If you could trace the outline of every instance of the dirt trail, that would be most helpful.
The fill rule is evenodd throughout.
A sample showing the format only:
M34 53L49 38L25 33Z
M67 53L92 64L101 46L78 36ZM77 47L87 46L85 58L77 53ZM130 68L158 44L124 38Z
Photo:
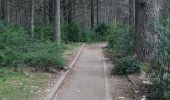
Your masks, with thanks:
M103 58L102 47L106 46L104 45L106 44L98 44L100 45L88 46L90 47L85 47L78 61L76 69L72 72L67 80L62 87L57 93L57 96L52 100L106 100L107 92L105 88L107 86L105 80L104 67L103 62L104 56Z

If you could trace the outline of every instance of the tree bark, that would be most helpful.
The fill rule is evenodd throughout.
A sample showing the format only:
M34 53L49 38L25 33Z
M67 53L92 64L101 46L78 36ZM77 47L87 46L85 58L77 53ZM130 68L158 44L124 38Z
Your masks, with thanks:
M129 0L129 24L132 29L135 30L135 0Z
M55 21L54 34L54 41L58 43L62 42L61 41L61 38L60 33L61 35L60 30L61 32L60 27L60 0L55 0L55 19L54 17Z
M67 23L71 23L73 18L72 19L73 15L73 5L71 0L68 0L68 7L67 8L68 12L68 16L66 17L68 17L67 21L69 22Z
M99 0L97 0L97 7L96 10L97 8L96 14L97 12L97 26L99 23Z
M48 25L49 24L49 20L48 9L48 3L49 5L48 1L49 2L48 0L43 0L43 19L44 25Z
M152 61L154 60L156 55L157 55L157 51L158 37L159 33L158 29L159 19L159 0L136 0L136 13L135 20L136 18L135 32L134 49L134 53L136 57L142 60L148 61Z
M94 28L94 2L95 1L91 0L91 30L95 29Z
M7 9L6 15L6 19L9 24L10 20L10 1L8 0L6 2L6 11Z
M34 34L35 24L34 26L35 21L34 16L35 18L35 1L33 0L31 0L31 19L30 23L31 31L31 38L34 38L35 32Z

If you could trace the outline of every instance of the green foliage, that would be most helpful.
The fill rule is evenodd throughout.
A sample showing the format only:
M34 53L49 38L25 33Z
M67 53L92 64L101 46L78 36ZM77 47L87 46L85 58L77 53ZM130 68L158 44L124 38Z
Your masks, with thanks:
M128 28L118 23L114 23L109 27L108 31L110 35L109 34L108 45L108 52L110 53L109 56L114 63L116 63L115 67L113 67L112 72L113 75L126 75L140 72L140 65L138 61L129 55L132 55L133 41L133 32Z
M121 25L117 23L113 23L110 27L108 31L110 35L109 39L108 40L108 48L112 50L112 54L113 52L115 56L119 56L120 57L130 55L132 53L133 43L133 35L131 30L130 32L130 29Z
M20 50L19 48L23 47L27 42L26 35L27 31L21 27L18 27L14 25L10 25L2 21L0 21L0 30L1 28L0 35L1 33L0 38L0 65L5 65L3 66L10 65L14 65L12 64L17 63L17 59L21 58L20 57Z
M63 41L67 43L70 42L80 42L81 40L81 35L80 31L81 33L80 25L79 27L78 23L70 22L72 23L67 23L63 24L62 29L62 37Z
M132 57L124 57L120 59L115 66L116 67L113 67L112 71L112 75L127 75L136 73L140 72L140 64L137 60Z
M62 56L64 50L63 50L62 46L56 44L49 41L45 42L37 41L29 41L27 37L28 37L27 34L28 33L24 28L13 25L10 25L6 23L1 21L0 24L0 30L1 28L0 37L0 66L6 66L11 67L9 66L15 67L22 66L35 67L39 67L43 68L47 67L62 68L64 65L64 60Z
M106 41L108 36L109 36L108 31L107 33L109 26L103 23L99 24L98 24L95 29L95 35L94 33L95 37L94 35L96 41Z
M151 100L156 100L154 99L161 100L169 100L170 96L170 69L169 71L170 67L170 61L169 63L170 59L170 29L169 24L165 25L165 23L160 29L160 34L159 38L160 40L158 46L158 54L156 59L151 65L150 72L151 70L150 77L153 83L153 86L151 96Z
M167 79L162 79L158 81L159 80L152 81L154 82L151 95L151 100L169 100L170 96L170 79L169 79L165 78Z
M35 34L36 32L35 37L36 39L45 40L53 40L53 34L54 28L53 30L53 25L44 26L38 25L37 26L35 29Z
M36 42L34 43L28 44L26 48L27 48L26 52L23 53L23 59L22 59L25 65L26 64L28 66L40 67L44 68L45 67L49 67L51 66L55 68L62 68L64 64L64 59L62 58L63 48L62 50L61 46L51 42L47 42L41 43L43 42L37 43Z
M95 27L95 31L92 31L87 28L84 24L80 23L70 22L72 23L66 23L62 24L62 36L63 42L67 42L65 43L72 42L88 42L101 41L105 41L107 38L108 34L107 29L108 31L108 26L104 24L101 24L97 25L96 29Z
M82 37L81 42L93 42L94 40L94 32L90 31L84 31L86 32L82 32Z
M95 29L94 30L94 31L89 30L89 28L85 25L83 23L79 23L73 22L67 23L63 22L61 26L61 35L62 41L63 43L82 42L91 42L102 41L106 41L108 39L109 35L108 29L109 27L105 24L104 23L97 25ZM36 39L45 41L46 40L53 40L53 34L54 28L53 30L53 25L44 26L40 25L37 25L36 29L35 30L35 37Z

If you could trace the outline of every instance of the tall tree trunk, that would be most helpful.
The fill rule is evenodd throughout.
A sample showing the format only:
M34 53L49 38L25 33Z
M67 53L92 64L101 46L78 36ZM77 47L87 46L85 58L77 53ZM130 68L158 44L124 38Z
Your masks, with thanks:
M6 2L6 20L9 24L10 20L10 1L8 0Z
M67 4L67 0L63 0L63 14L64 22L68 22L68 16L67 9L68 5Z
M134 53L136 57L142 60L153 61L157 53L158 36L159 32L158 30L159 18L159 0L136 0L136 21L135 32L134 49Z
M49 19L50 23L53 23L54 22L55 10L54 10L56 5L55 4L55 0L49 0Z
M55 0L55 19L54 17L55 21L54 34L54 40L55 42L60 43L61 41L60 30L61 32L60 27L60 0Z
M68 7L67 8L68 14L67 18L68 17L67 21L68 19L68 23L71 23L73 18L72 19L73 15L72 13L73 11L73 5L71 0L68 0Z
M96 11L97 15L97 24L99 24L99 0L97 0L97 6L96 10L98 11Z
M134 31L135 29L135 0L129 0L129 24Z
M35 22L35 17L34 19L35 15L35 1L33 0L31 0L31 19L30 23L31 31L31 38L34 38L35 33L34 32L35 24L34 26Z
M95 1L91 0L91 30L95 29L94 28L94 2Z
M3 19L4 19L5 12L4 14L5 11L3 10L5 10L4 5L4 0L1 0L0 5L1 6L0 13L1 11L0 16L1 14L0 18Z
M43 19L44 25L48 25L49 24L49 20L48 9L48 3L49 5L48 1L49 2L48 0L43 0Z

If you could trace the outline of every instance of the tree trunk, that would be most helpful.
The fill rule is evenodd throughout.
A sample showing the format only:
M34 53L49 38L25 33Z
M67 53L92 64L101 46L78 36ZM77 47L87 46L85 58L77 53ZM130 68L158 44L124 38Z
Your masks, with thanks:
M54 17L55 21L54 34L54 41L58 43L62 42L61 41L60 30L60 0L55 0L55 19Z
M63 0L63 14L64 22L68 22L68 16L67 9L68 5L67 4L67 0Z
M2 19L4 19L5 15L4 17L5 13L5 9L4 4L4 0L1 0L0 4L1 6L1 12L0 10L1 14L0 12L1 18Z
M135 0L129 0L129 24L132 29L135 30Z
M31 31L31 38L34 38L35 33L34 32L35 24L34 26L35 20L34 18L35 14L34 16L35 10L35 1L33 0L31 0L31 19L30 23Z
M71 0L68 0L68 7L67 8L68 12L68 16L66 17L68 17L67 21L69 22L67 23L71 23L73 18L72 19L73 15L72 13L73 11L73 5Z
M10 20L10 1L8 0L6 2L6 11L7 9L6 15L6 19L9 24Z
M50 23L53 23L54 22L55 10L54 11L56 4L55 6L55 1L57 0L49 0L49 19Z
M94 28L94 2L95 1L91 0L91 30L95 29Z
M136 0L136 13L135 20L136 18L135 32L134 49L134 53L136 57L142 60L151 61L153 61L155 57L157 54L158 35L159 33L158 29L159 19L159 0Z
M97 26L99 23L99 0L97 0L97 7L96 10L97 8L96 14L97 12Z
M49 24L49 20L48 9L48 3L49 5L48 1L49 2L48 0L43 0L43 19L44 25L48 25Z

